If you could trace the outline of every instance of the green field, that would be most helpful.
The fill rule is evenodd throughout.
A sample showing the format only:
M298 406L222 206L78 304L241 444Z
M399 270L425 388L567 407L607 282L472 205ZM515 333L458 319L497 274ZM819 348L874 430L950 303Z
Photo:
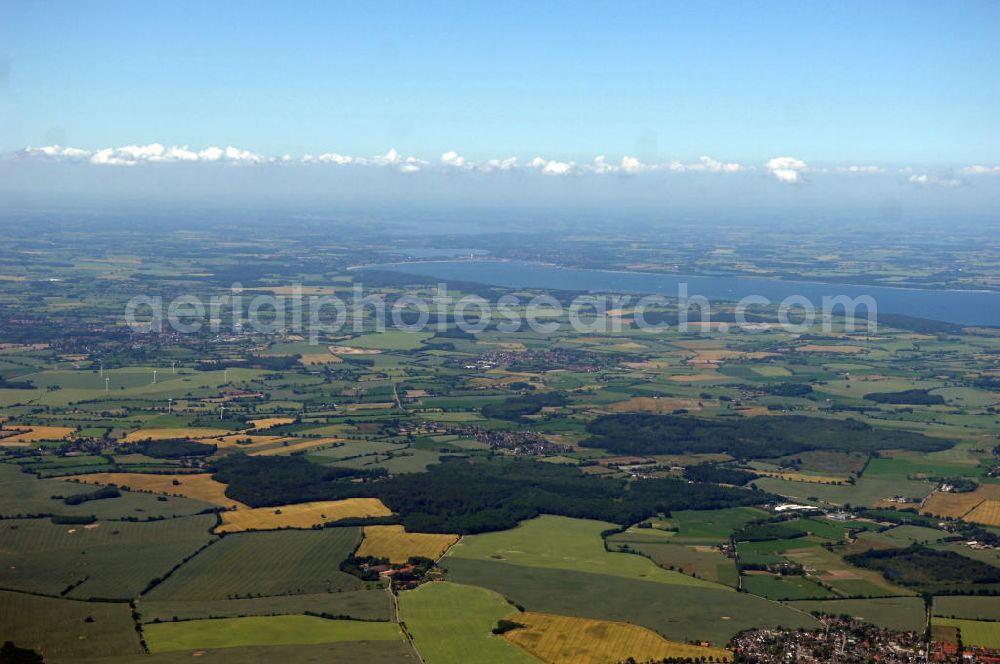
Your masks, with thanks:
M105 371L111 396L120 398L165 400L169 397L178 398L188 395L207 395L226 384L223 371L203 371L179 370L177 374L171 373L170 367L132 366ZM36 402L51 406L67 406L70 402L107 397L105 382L95 370L51 370L26 376L39 387L49 388ZM260 375L261 371L250 369L234 368L229 370L229 383L233 384L252 379ZM153 369L157 369L157 383L152 382Z
M347 617L359 620L391 620L391 602L387 594L380 590L358 590L329 593L272 596L249 599L233 599L190 601L178 600L142 600L136 604L143 622L171 621L175 618L181 620L251 616L259 616L313 613Z
M78 505L65 505L61 498L94 491L95 486L74 482L49 479L39 479L12 464L0 462L0 516L7 517L56 514L74 516L93 515L100 519L123 519L127 518L143 520L153 518L194 515L213 506L205 502L177 497L164 497L134 492L125 492L118 498L84 502Z
M738 585L738 575L735 561L725 556L715 547L708 545L693 545L675 544L661 531L646 536L643 532L655 529L631 529L623 533L614 535L608 538L607 542L615 547L628 547L632 550L650 558L658 565L667 569L680 571L686 574L734 587Z
M228 618L147 624L143 629L143 635L151 652L162 652L248 646L310 644L350 641L382 641L401 640L403 636L399 626L393 623L344 620L333 620L312 616L283 615L279 616Z
M413 350L421 347L423 341L432 337L434 333L424 332L408 332L400 330L387 330L383 332L359 337L343 342L343 345L360 348L384 350Z
M824 540L810 536L796 538L747 542L738 542L737 548L741 562L752 564L770 564L782 562L783 558L780 554L799 549L808 549L821 544Z
M190 664L195 657L198 664L258 664L262 662L285 662L297 664L328 664L332 662L348 662L352 664L417 664L418 660L412 648L407 642L401 640L383 641L347 641L308 645L262 646L238 646L216 649L191 651L185 650L142 655L138 660L144 664ZM123 658L73 658L73 664L121 664Z
M215 538L208 532L216 523L214 514L150 522L99 522L90 526L53 524L48 519L0 520L0 555L5 563L0 568L0 587L55 595L66 594L73 599L108 598L126 600L139 594L152 580L165 574L177 563Z
M808 612L816 611L827 614L837 615L846 614L867 622L891 629L907 631L922 631L925 625L926 617L923 599L915 597L898 597L894 598L852 599L789 602L788 605L797 609Z
M148 598L155 600L206 600L289 594L309 594L359 589L362 585L359 579L340 571L339 564L353 550L360 537L360 528L330 528L319 530L291 530L229 534L184 565L149 593Z
M628 622L648 627L673 640L707 640L716 645L724 645L737 632L750 628L782 625L786 627L814 627L818 624L809 616L777 603L753 595L706 587L661 584L600 574L507 564L503 562L445 557L442 562L449 580L488 588L533 611Z
M834 591L844 596L867 596L878 597L890 595L910 596L914 594L913 590L893 584L876 571L854 567L846 562L836 553L820 545L810 548L796 549L787 553L784 557L803 566L810 576L821 579L825 585L832 587Z
M936 462L925 457L918 458L886 458L872 459L865 470L864 477L873 478L881 478L892 477L904 479L910 477L968 477L973 478L981 476L981 469L975 464L964 464L941 462Z
M605 550L600 532L616 526L609 523L545 515L523 523L511 530L463 537L448 553L448 557L482 560L494 560L513 565L578 571L660 583L719 588L719 585L659 568L648 559L637 555L609 552Z
M1000 620L1000 601L997 597L981 596L955 596L945 595L934 598L933 615L948 618L994 620Z
M673 512L667 521L669 525L678 528L674 541L684 541L690 543L713 542L720 542L728 541L730 534L752 521L770 516L766 511L750 507L739 507L716 510L690 510Z
M785 576L766 574L745 575L742 581L743 587L746 591L772 600L789 600L830 597L835 597L834 593L820 586L806 577L793 575Z
M62 658L73 661L79 658L119 655L137 657L143 652L132 620L128 603L86 602L37 596L15 592L0 591L0 641L13 640L18 646L35 649L47 658Z
M936 485L925 481L909 480L905 478L878 478L862 477L853 485L836 485L785 480L769 477L764 477L753 481L760 489L798 500L843 505L870 506L884 498L901 495L920 500L930 494Z
M961 642L966 645L973 645L990 648L1000 648L1000 621L988 621L942 618L934 617L931 622L934 626L957 627L960 631Z
M495 593L482 588L446 582L427 583L414 590L404 592L399 595L400 618L412 635L415 646L427 664L449 664L453 662L493 664L529 664L537 661L503 638L490 633L500 619L515 616L519 611Z

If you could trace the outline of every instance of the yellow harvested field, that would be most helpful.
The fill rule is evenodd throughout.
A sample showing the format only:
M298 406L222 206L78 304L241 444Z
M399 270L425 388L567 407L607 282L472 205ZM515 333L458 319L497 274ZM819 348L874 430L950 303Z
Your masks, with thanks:
M989 526L1000 527L1000 500L986 500L981 503L965 516L964 520Z
M920 511L934 516L959 518L963 517L984 501L993 499L998 491L998 487L994 485L980 485L977 489L971 492L959 493L947 493L938 491L930 495L925 501Z
M248 420L248 424L256 431L264 430L276 426L295 423L295 418L285 417L273 417L271 418L265 418L250 420Z
M257 449L278 443L296 439L286 436L260 435L250 435L241 433L214 438L207 440L203 439L203 442L217 445L220 448Z
M753 352L749 352L719 349L709 349L707 350L698 350L695 357L688 360L688 364L695 365L699 365L716 364L725 360L740 359L761 359L775 356L775 353L757 351Z
M221 513L222 524L214 530L218 533L240 532L252 530L270 530L284 528L307 528L351 517L390 516L392 512L377 498L351 498L337 501L325 501L261 508L242 509Z
M642 351L647 349L646 345L636 342L624 342L620 343L614 344L606 347L611 350L628 352L629 351Z
M847 484L847 477L827 476L823 476L813 475L795 472L781 472L757 471L759 474L788 481L794 481L811 483L830 484Z
M530 612L514 615L511 620L527 626L506 632L504 637L547 664L613 664L630 658L640 662L690 658L694 661L728 662L733 660L732 652L724 649L698 646L667 640L652 630L632 624Z
M661 360L657 361L649 360L651 361L633 362L624 362L623 365L630 368L637 369L651 369L649 370L669 368L671 366L670 362Z
M497 346L506 350L521 351L527 350L526 346L520 342L498 342L480 340L475 342L475 345L480 346Z
M372 402L368 403L359 403L347 404L346 409L349 411L368 410L377 409L390 409L396 406L395 402Z
M319 439L288 439L289 441L294 440L300 440L300 442L290 442L280 444L275 447L260 450L251 453L252 456L272 456L288 454L299 451L309 449L326 446L340 442L344 439L336 438L321 438Z
M227 430L204 428L187 428L180 427L176 428L148 429L141 429L130 433L121 441L128 443L149 440L190 439L212 438L225 436L231 432Z
M379 354L383 351L376 349L369 349L338 345L328 346L328 350L335 355L368 355Z
M44 350L50 346L46 343L21 344L17 343L0 343L0 351L8 351L17 352L39 350Z
M306 366L313 366L337 363L341 363L343 360L338 356L327 353L318 353L316 354L305 354L300 356L300 363Z
M459 535L445 534L407 533L402 525L388 525L384 526L365 526L364 531L364 539L356 555L387 558L393 563L405 563L411 556L420 556L437 560L459 539Z
M246 508L244 504L225 496L226 484L213 480L210 473L186 474L172 474L168 475L136 473L94 473L60 478L69 479L89 484L108 485L113 484L120 487L127 487L131 490L186 497L225 507Z
M736 412L740 415L746 417L769 416L776 415L778 411L771 411L766 407L760 406L758 407L747 407L737 408Z
M64 440L77 430L73 427L49 426L5 425L0 435L6 435L0 441L0 445L7 445L12 444L21 446L36 442L50 440ZM6 436L11 431L17 432L12 435Z
M678 409L701 410L702 408L698 400L669 397L634 397L625 401L612 404L606 408L611 411L624 412L670 413Z
M794 349L799 352L827 353L850 354L855 354L863 352L863 348L858 346L848 345L826 345L809 344L797 347Z

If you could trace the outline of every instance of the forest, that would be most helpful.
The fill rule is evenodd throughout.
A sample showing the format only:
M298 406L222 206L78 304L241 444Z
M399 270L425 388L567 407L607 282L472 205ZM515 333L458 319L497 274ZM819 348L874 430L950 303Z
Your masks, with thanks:
M741 459L768 458L814 450L838 450L852 452L870 452L882 449L904 449L925 452L939 451L953 447L950 442L910 432L876 428L856 420L830 420L793 415L777 418L706 419L673 415L621 414L597 417L586 429L592 435L581 443L584 447L597 448L618 454L631 455L702 453L726 453Z
M214 479L227 483L226 496L256 507L355 497L376 497L399 516L399 521L411 532L467 534L513 528L521 521L545 514L601 520L624 525L673 510L710 509L763 504L778 499L770 493L664 478L636 482L586 475L574 467L519 459L483 462L454 458L429 467L426 473L385 477L385 471L378 472L316 465L298 457L254 457L233 454L217 462Z
M906 548L876 550L872 548L866 552L844 556L844 560L856 566L880 571L888 580L901 585L939 594L951 592L976 592L997 593L997 587L987 588L985 584L1000 584L1000 569L986 563L966 557L950 551L940 551L918 544L914 544Z

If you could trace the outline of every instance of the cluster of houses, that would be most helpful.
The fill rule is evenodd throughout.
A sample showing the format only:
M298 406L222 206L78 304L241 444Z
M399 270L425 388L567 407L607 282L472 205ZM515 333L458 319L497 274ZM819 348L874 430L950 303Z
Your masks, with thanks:
M797 664L859 664L873 662L884 664L913 664L926 661L926 649L921 633L889 630L858 620L841 617L823 616L821 620L824 628L810 631L800 630L761 629L744 632L734 639L733 646L739 661L773 664L793 662Z

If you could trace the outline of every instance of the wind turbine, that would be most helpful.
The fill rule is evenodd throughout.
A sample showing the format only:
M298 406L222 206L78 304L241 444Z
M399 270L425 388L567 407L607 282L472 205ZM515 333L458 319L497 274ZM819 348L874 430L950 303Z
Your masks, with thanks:
M221 404L220 409L220 420L224 419L225 406Z
M156 385L156 381L157 371L155 368L153 371L153 378L152 383Z
M229 369L227 367L224 371L224 383L228 384L229 381L228 378Z
M109 385L110 377L105 377L105 388L106 394L109 390Z
M172 373L175 374L176 374L176 361L172 361Z
M102 377L104 376L103 371L103 360L100 360L100 371L99 375Z
M172 413L172 404L173 398L168 398L168 414Z

